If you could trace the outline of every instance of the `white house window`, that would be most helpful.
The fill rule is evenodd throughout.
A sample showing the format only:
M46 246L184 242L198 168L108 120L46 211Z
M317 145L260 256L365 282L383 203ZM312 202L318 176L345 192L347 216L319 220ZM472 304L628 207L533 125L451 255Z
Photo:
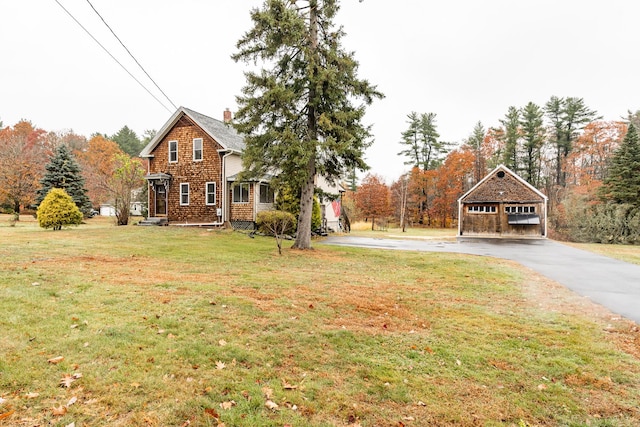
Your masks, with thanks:
M259 200L261 204L270 204L274 203L274 192L269 184L263 183L260 184L260 189Z
M169 141L169 163L176 163L178 160L178 141Z
M201 161L203 158L203 139L201 138L194 138L193 141L193 160L196 161Z
M532 214L536 212L536 207L534 206L506 206L505 209L505 213L518 214Z
M468 212L471 213L495 213L496 211L496 206L494 205L486 206L488 205L472 205L468 206Z
M249 203L249 183L242 183L234 186L233 189L233 203Z
M189 183L181 183L180 186L180 204L181 206L185 206L189 205Z
M214 182L207 182L206 185L206 205L215 205L216 203L216 183Z

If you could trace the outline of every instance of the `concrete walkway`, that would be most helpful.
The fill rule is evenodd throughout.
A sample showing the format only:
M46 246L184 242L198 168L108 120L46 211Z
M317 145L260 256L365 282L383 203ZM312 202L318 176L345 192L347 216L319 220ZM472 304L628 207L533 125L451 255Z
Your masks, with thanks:
M584 296L616 313L640 324L640 266L617 260L575 248L550 240L514 240L492 239L471 239L463 241L408 240L382 239L347 236L330 236L324 242L325 244L382 249L459 253L494 257L513 260L565 286L580 295Z

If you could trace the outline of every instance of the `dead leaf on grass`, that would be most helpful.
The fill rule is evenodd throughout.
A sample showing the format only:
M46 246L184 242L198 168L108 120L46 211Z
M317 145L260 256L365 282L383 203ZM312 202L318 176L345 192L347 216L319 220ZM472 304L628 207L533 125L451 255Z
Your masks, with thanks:
M278 409L279 405L271 400L267 400L265 403L265 406L269 409L274 410Z
M216 410L212 408L205 408L205 414L206 414L212 417L217 420L219 420L220 417Z
M66 373L60 381L60 386L67 388L69 388L73 382L75 382L76 379L71 375L67 374Z
M52 415L55 416L64 416L67 412L67 407L61 405L57 407L58 408L54 407L52 409Z
M232 400L230 401L222 402L220 405L222 409L227 410L236 405L236 402Z
M30 392L24 395L26 399L30 399L37 398L39 395L39 393L35 392Z
M53 364L57 364L63 361L64 359L64 357L62 356L58 356L53 358L48 359L48 363Z
M75 427L75 422L73 422L69 424L64 427Z
M227 344L227 343L224 339L220 339L218 343L219 343L220 346L226 346Z
M286 390L294 390L298 388L298 387L299 386L290 384L283 378L282 381L283 388Z
M73 396L68 402L66 406L68 407L71 406L77 402L77 397L75 396Z
M262 387L262 391L266 398L269 399L270 399L273 393L273 389L270 388L265 386L266 387Z
M216 369L221 370L225 368L226 366L226 364L225 363L221 361L217 361L215 365L216 365Z
M5 419L9 417L15 413L15 410L12 410L5 413L0 414L0 420Z

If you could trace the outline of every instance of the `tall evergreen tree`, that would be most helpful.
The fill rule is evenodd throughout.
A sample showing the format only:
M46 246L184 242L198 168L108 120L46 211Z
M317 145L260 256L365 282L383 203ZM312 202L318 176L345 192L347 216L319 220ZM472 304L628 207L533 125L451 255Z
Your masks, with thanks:
M587 124L599 118L596 112L588 108L585 104L583 99L574 97L560 98L553 95L545 105L545 113L552 125L552 133L550 141L556 154L555 164L556 168L556 173L555 180L557 185L566 186L566 173L563 169L564 162L573 149L573 144L578 136L580 130L584 128Z
M239 107L234 125L239 132L245 135L246 148L243 153L243 163L248 175L259 176L268 172L278 174L281 181L301 189L300 210L297 233L293 248L306 249L311 247L311 221L316 175L322 175L330 181L335 181L354 168L365 170L364 152L371 142L370 127L362 125L366 105L383 95L370 83L357 77L358 65L352 54L344 51L340 44L344 33L341 27L336 28L333 21L339 8L337 0L310 0L306 2L291 0L265 0L263 7L252 10L251 17L254 25L237 43L238 52L233 55L234 60L249 63L263 62L265 68L259 72L249 71L245 72L246 84L237 100Z
M121 149L123 151L132 157L138 157L144 146L138 137L136 133L125 125L116 134L106 139L109 139L117 143Z
M636 127L631 123L620 147L615 151L606 177L600 190L601 198L605 201L609 201L618 204L630 204L640 208L640 138L638 135Z
M536 187L540 185L541 163L541 151L544 141L543 111L536 103L529 102L522 110L521 114L520 125L522 130L523 146L525 152L524 161L524 165L525 179L531 184Z
M63 189L73 200L82 213L86 215L90 212L92 205L87 195L87 191L85 187L85 182L78 164L70 150L66 145L63 144L58 146L53 156L45 167L45 173L43 177L40 181L41 187L37 192L36 204L39 206L51 189L56 188Z
M442 155L446 153L447 149L447 144L439 140L440 135L437 130L435 113L423 113L419 115L415 112L412 112L407 116L409 127L401 134L402 138L400 143L408 147L398 154L409 158L404 164L418 167L424 170L430 170L436 168L442 161Z
M474 180L477 184L484 176L486 167L486 160L484 156L483 149L484 140L486 135L486 130L479 120L474 127L472 134L467 140L467 144L470 146L474 153Z
M519 157L520 121L520 112L515 106L510 106L504 119L500 120L501 123L504 127L504 152L502 162L506 166L515 172L518 172L519 168Z

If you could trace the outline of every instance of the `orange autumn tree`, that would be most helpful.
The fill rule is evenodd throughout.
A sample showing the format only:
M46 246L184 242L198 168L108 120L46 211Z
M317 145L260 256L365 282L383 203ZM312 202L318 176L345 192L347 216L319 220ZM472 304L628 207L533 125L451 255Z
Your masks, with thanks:
M567 157L563 169L566 173L566 183L573 191L587 195L593 195L606 176L608 161L620 144L626 132L627 126L624 122L616 121L594 121L585 126L583 132L574 143L573 150Z
M116 157L124 153L117 143L106 138L101 135L95 135L89 140L85 151L77 152L75 154L82 169L89 198L97 205L110 202L109 187L106 183L110 180L113 175L116 168Z
M390 191L388 187L380 176L373 174L368 174L363 180L361 184L358 188L354 196L357 209L364 218L371 219L371 225L373 231L376 218L384 218L390 214Z
M473 176L475 168L475 161L474 152L468 147L464 147L453 151L448 155L444 162L437 170L437 178L435 184L434 214L439 219L441 227L447 227L452 226L453 220L457 218L457 214L458 210L457 203L458 198L463 195L466 189L469 178Z
M43 173L46 156L44 148L44 141L45 131L34 127L29 121L23 120L12 127L7 127L0 130L0 203L8 205L15 214L19 215L21 208L32 204L35 200L36 191L39 187L39 181Z

